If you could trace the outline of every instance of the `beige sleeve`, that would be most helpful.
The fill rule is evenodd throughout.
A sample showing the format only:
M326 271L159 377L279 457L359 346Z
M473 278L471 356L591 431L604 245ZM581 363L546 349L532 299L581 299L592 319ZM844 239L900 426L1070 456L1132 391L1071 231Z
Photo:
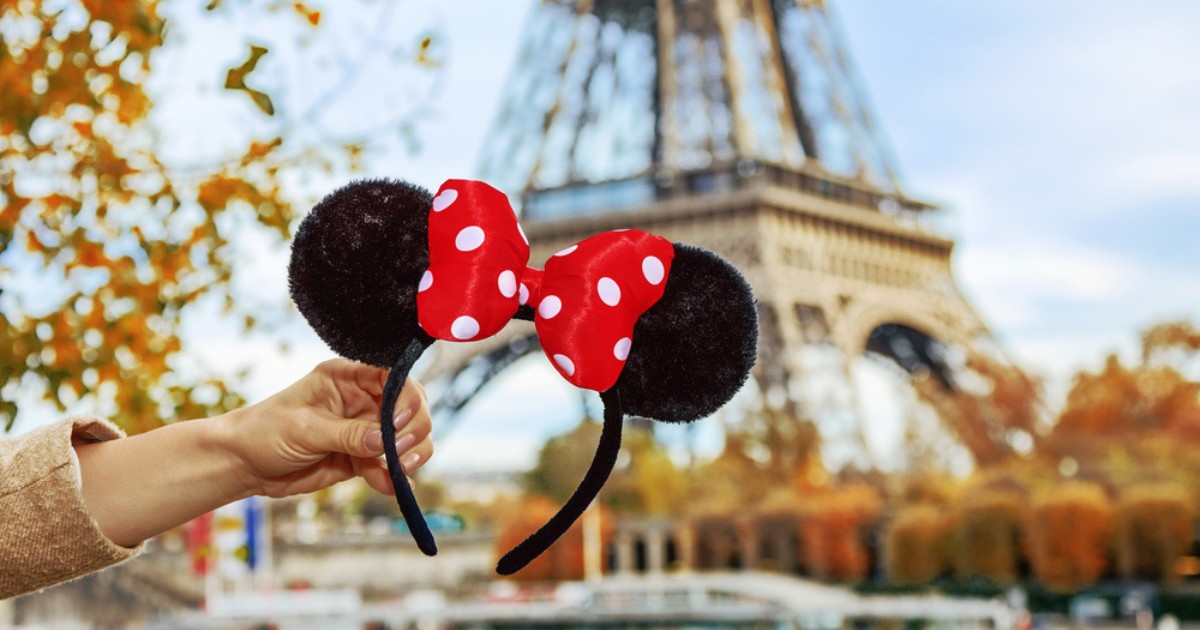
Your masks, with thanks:
M121 438L124 434L112 424L91 418L71 418L13 438L0 439L0 599L36 590L79 577L136 556L143 548L122 548L104 536L87 510L81 491L79 467L73 445Z

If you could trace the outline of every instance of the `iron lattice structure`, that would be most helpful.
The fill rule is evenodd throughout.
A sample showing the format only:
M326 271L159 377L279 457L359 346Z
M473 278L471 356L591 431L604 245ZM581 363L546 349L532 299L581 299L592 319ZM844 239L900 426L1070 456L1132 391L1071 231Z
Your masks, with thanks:
M888 357L907 372L930 370L947 389L955 386L947 348L971 352L988 339L988 331L955 286L949 265L953 242L937 232L937 209L905 195L825 2L817 0L544 0L530 16L516 65L480 163L480 177L505 190L522 210L535 261L601 230L635 227L717 251L744 271L759 299L762 335L755 382L767 400L833 409L819 424L825 441L863 444L856 394L849 385L851 361L865 353ZM444 344L424 377L447 384L440 413L456 413L494 376L538 344L528 327L515 325L482 344Z
M580 0L544 2L531 16L519 58L494 129L480 161L482 174L505 190L519 194L554 187L705 168L742 159L753 159L793 167L816 163L829 172L870 182L888 193L900 190L893 162L875 126L830 16L823 2L787 0Z

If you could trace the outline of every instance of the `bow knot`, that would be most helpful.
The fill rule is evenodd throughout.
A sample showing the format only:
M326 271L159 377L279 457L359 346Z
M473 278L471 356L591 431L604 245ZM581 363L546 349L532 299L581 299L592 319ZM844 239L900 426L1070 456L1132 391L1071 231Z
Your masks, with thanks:
M674 252L670 241L638 230L619 230L595 235L555 253L541 270L528 266L529 244L505 195L484 182L448 179L434 198L429 217L429 265L418 286L417 300L419 325L432 337L452 341L469 341L489 337L503 328L522 304L535 310L534 322L542 349L562 376L579 387L603 391L615 384L632 347L636 319L662 297Z

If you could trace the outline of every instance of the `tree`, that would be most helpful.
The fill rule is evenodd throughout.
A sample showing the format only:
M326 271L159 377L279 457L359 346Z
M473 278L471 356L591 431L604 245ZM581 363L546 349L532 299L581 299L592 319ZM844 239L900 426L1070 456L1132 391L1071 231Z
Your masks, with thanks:
M602 493L605 504L617 512L645 516L663 517L680 513L686 505L688 496L688 481L684 473L677 468L666 451L650 430L637 429L626 433L623 439L618 465Z
M625 431L617 464L599 495L600 502L619 513L626 514L662 516L680 512L687 500L687 480L683 472L677 469L665 450L648 430L635 429ZM580 424L566 433L553 437L542 446L535 464L525 477L525 489L532 494L547 497L562 504L572 495L593 460L601 429L600 423L586 417Z
M1142 362L1127 368L1116 355L1110 355L1100 371L1093 373L1084 372L1077 375L1054 433L1068 441L1081 435L1124 439L1165 433L1191 440L1200 438L1200 383L1189 377L1188 370L1196 368L1200 353L1200 334L1188 321L1178 321L1155 325L1142 334Z
M849 582L860 581L867 577L870 566L870 558L866 545L867 534L876 528L883 509L883 502L876 490L868 485L855 483L838 486L808 499L803 506L800 533L802 564L808 573L818 578Z
M1070 442L1081 437L1125 439L1167 434L1192 440L1200 437L1200 383L1189 380L1172 366L1147 364L1127 368L1116 355L1109 355L1103 369L1095 373L1081 373L1076 376L1065 407L1053 432L1060 442Z
M786 491L798 496L812 492L827 481L828 477L818 452L819 436L814 424L797 413L794 408L781 410L765 406L748 416L738 425L726 427L724 448L716 458L690 470L688 505L693 511L716 512L750 508L760 505L763 499L773 492Z
M167 26L157 1L59 3L29 0L0 5L0 275L5 287L0 300L0 325L7 343L0 344L0 427L10 428L17 415L16 391L34 391L61 409L86 396L109 403L115 420L133 433L155 427L165 418L198 417L242 404L237 391L211 374L181 375L176 360L183 349L179 335L183 315L202 303L215 303L252 329L261 313L240 307L232 286L238 230L254 225L277 243L287 238L297 215L297 202L284 193L286 177L309 170L353 167L362 157L365 138L293 137L294 130L320 115L320 108L339 95L333 91L294 118L278 116L272 96L254 88L253 70L269 49L252 45L247 59L227 71L224 87L271 123L239 149L210 165L169 165L160 152L164 132L150 117L156 101L149 88L159 50L185 25ZM265 21L298 20L317 37L323 11L303 3L226 7L214 0L208 10L254 13ZM407 57L420 65L432 65L429 36ZM397 43L366 40L380 55L398 51Z
M512 575L511 579L522 581L579 580L583 578L585 569L584 524L586 516L571 525L564 535L521 570ZM500 526L495 545L497 559L536 531L557 512L559 506L543 496L531 496L520 499L519 508ZM607 548L612 539L614 528L609 510L596 507L599 511L601 549Z
M1111 501L1101 487L1090 483L1073 481L1058 485L1034 503L1033 522L1030 528L1031 555L1035 574L1042 583L1053 589L1063 591L1075 591L1091 585L1108 569L1112 536L1114 529L1114 511Z
M964 500L957 506L955 522L955 543L954 563L958 577L978 576L1000 583L1012 583L1020 577L1019 571L1025 542L1024 530L1029 519L1027 503L1028 499L1023 492L1005 488L983 487L966 494Z
M814 423L790 404L782 410L765 405L745 420L739 429L741 447L748 456L759 463L761 481L769 487L790 487L801 489L811 485L814 466L823 469L818 452L820 441L819 433Z
M551 438L541 448L534 467L525 475L525 489L532 494L543 496L562 504L571 496L580 482L594 457L602 426L593 419L585 418L581 423L566 433Z
M1037 440L1041 426L1041 385L1017 367L980 355L972 355L968 359L964 373L959 375L958 388L948 392L938 380L928 375L914 377L913 384L919 398L934 408L947 428L970 453L978 466L986 466L1004 461L1033 447ZM1021 441L1028 442L1027 448L1021 448Z
M887 570L890 581L900 584L917 584L929 582L944 572L950 561L950 543L952 536L947 515L935 507L928 505L917 505L902 509L888 526L886 537Z
M756 504L765 498L770 488L761 477L760 463L748 456L744 437L739 432L726 430L724 449L717 457L699 466L690 474L688 511L693 513L716 514L728 514Z
M1185 489L1175 484L1139 484L1124 491L1117 506L1119 543L1117 556L1122 575L1128 579L1146 579L1169 583L1177 580L1176 564L1189 550L1194 540L1193 528L1195 512L1190 496Z
M1180 372L1192 376L1195 381L1196 370L1200 369L1200 330L1191 322L1184 320L1156 324L1142 334L1142 360L1144 365L1170 365Z

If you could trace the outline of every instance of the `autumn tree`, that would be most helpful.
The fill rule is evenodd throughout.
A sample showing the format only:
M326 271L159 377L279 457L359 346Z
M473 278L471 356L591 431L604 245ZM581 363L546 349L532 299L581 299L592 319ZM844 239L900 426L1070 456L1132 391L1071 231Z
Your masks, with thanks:
M526 473L524 481L525 489L531 494L545 497L562 504L572 495L593 459L601 430L601 425L593 419L585 418L577 426L565 433L551 438L544 443L540 450L533 468Z
M757 505L772 493L786 491L798 496L811 492L829 480L818 451L819 435L814 423L797 412L796 408L778 409L765 406L750 414L738 424L726 427L724 446L717 457L689 470L689 504L705 511L716 511L742 509Z
M1011 583L1019 579L1025 545L1025 529L1029 520L1028 495L1020 489L984 486L964 494L964 499L955 506L953 562L957 576L964 578L982 577L998 583Z
M900 584L917 584L929 582L943 573L951 563L952 526L950 520L945 512L931 505L923 504L901 509L887 527L885 543L887 574L892 582Z
M1172 368L1163 366L1125 366L1118 357L1110 354L1103 369L1095 373L1078 374L1068 397L1067 404L1055 428L1055 434L1067 435L1111 437L1147 435L1164 431L1186 433L1200 427L1200 405L1197 401L1200 385L1189 381Z
M534 559L525 567L512 575L511 579L522 581L579 580L585 577L585 555L584 521L588 519L586 515L570 526L562 536L544 552ZM534 495L521 499L518 506L500 526L495 543L495 551L497 559L530 536L549 520L559 510L559 505L546 497ZM608 548L612 540L614 529L612 515L608 510L597 506L601 549Z
M1122 575L1129 579L1145 579L1163 582L1177 581L1176 564L1189 550L1194 540L1194 520L1196 511L1188 492L1177 484L1143 483L1124 490L1117 506L1118 535L1117 560Z
M195 417L240 405L239 393L208 370L179 371L181 321L200 304L213 304L252 328L260 313L242 305L232 286L239 238L246 230L256 230L277 244L287 239L303 204L287 193L287 178L322 169L341 171L358 164L375 130L356 137L329 137L316 132L322 110L345 94L343 81L305 107L279 107L286 85L275 96L255 87L264 57L283 59L301 49L316 53L350 46L342 42L323 47L320 30L329 11L302 3L208 3L208 14L260 19L266 32L292 23L301 29L293 48L276 51L253 45L235 67L209 69L213 78L224 75L225 83L211 85L237 99L246 115L267 122L248 131L241 147L208 164L179 164L163 157L164 129L151 116L161 97L149 88L164 48L188 29L187 22L167 23L163 3L150 0L123 2L26 0L0 4L0 324L6 341L0 345L0 428L9 429L16 418L18 393L33 392L60 410L83 399L107 405L113 419L134 433L155 427L164 419ZM378 32L357 42L367 54L393 55L421 66L434 65L429 36L418 42L385 41ZM329 5L349 12L348 2ZM377 121L402 127L400 121Z
M652 431L638 428L625 429L617 464L599 495L599 501L621 514L648 516L664 516L681 512L688 499L688 481L685 474L675 466L665 449L655 438ZM525 474L525 488L530 494L544 496L563 504L574 492L594 458L601 430L600 423L586 417L581 423L566 433L550 438L541 448L533 468Z
M1092 584L1110 567L1112 535L1115 529L1113 504L1104 490L1095 484L1072 481L1058 485L1034 503L1030 535L1030 551L1034 571L1039 581L1052 589L1064 591L1079 590Z
M623 455L618 458L618 463L603 491L604 502L616 512L642 516L663 517L682 512L688 501L688 480L684 472L677 467L663 446L649 429L636 429L625 433L621 447Z
M1144 365L1167 365L1188 376L1196 381L1200 376L1197 372L1200 368L1200 330L1188 320L1179 320L1155 325L1142 333L1142 361Z
M823 477L816 469L823 471L818 449L820 444L819 432L812 420L802 414L796 406L790 404L781 409L765 405L749 415L736 430L739 435L740 447L749 458L758 463L759 477L764 485L774 488L785 487L801 489L812 484L814 477Z
M1196 368L1200 359L1200 334L1188 321L1178 321L1153 326L1142 334L1142 362L1128 367L1117 355L1109 355L1102 370L1077 374L1069 394L1066 405L1053 432L1065 441L1083 437L1116 438L1123 439L1166 434L1191 440L1200 438L1200 384L1187 373Z
M986 466L1001 462L1034 448L1047 414L1042 407L1041 384L1018 367L993 358L976 354L969 357L952 390L947 390L939 380L927 375L914 376L913 384L919 398L935 409L949 432L969 451L977 465Z
M870 557L866 542L867 538L878 526L884 507L882 498L874 488L866 484L854 483L831 488L806 500L801 513L800 542L803 570L816 577L835 581L854 582L867 578L870 567Z

